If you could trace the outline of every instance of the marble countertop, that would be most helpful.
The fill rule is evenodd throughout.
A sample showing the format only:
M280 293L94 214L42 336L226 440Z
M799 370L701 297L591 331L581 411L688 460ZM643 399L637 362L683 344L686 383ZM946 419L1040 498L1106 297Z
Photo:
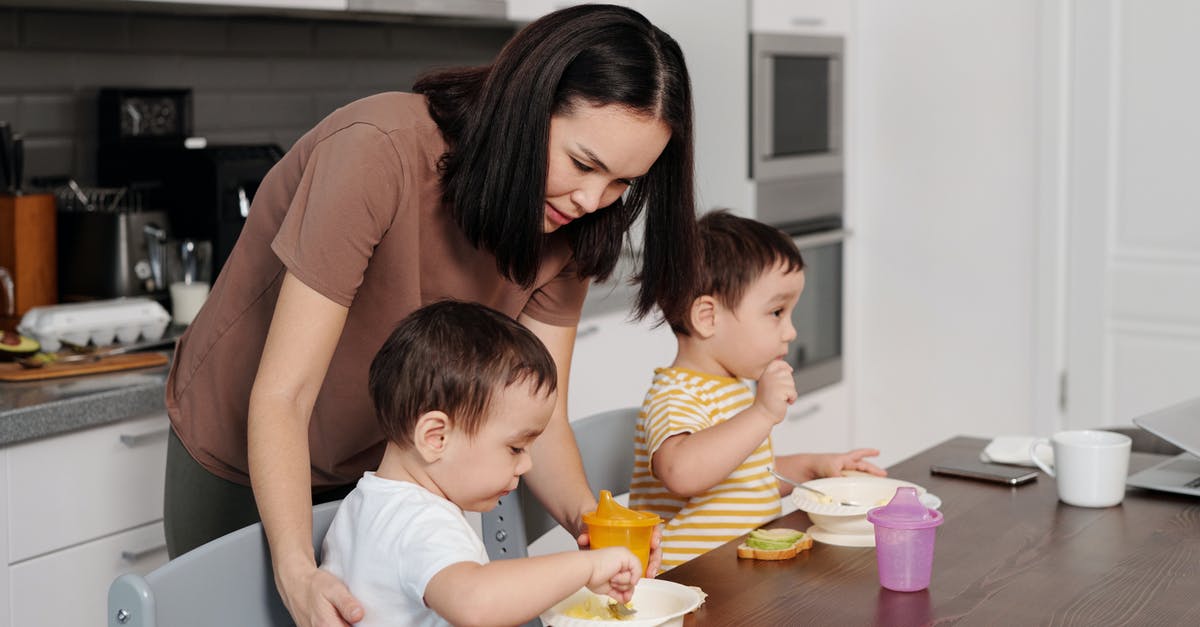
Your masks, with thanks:
M28 382L0 382L0 447L158 412L165 412L165 383L169 366L164 365L152 368Z
M169 365L139 370L26 382L0 382L0 446L7 446L27 441L165 411L165 384ZM629 311L637 288L627 284L628 265L624 262L608 282L591 286L583 310L583 318L620 310Z

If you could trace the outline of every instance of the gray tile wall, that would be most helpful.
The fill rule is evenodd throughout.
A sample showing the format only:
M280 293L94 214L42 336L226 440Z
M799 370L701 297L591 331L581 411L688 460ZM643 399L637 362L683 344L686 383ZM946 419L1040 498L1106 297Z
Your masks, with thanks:
M95 183L96 94L99 87L191 87L194 93L194 135L206 137L210 143L274 142L286 148L327 113L351 100L382 91L408 90L418 74L431 67L480 64L490 61L514 30L503 26L384 23L269 17L186 16L131 12L109 13L52 10L0 9L0 120L8 120L26 139L26 177L69 175L86 184Z

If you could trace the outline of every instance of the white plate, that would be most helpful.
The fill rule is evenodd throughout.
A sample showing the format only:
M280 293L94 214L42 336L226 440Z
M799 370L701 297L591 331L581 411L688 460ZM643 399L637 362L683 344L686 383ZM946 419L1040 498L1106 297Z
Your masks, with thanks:
M987 445L980 454L980 460L986 463L991 462L1035 467L1035 464L1029 450L1031 445L1037 438L1030 436L998 436ZM1043 446L1038 449L1039 459L1048 466L1053 466L1053 449L1049 446Z
M851 547L875 547L874 532L864 533L840 533L824 529L819 525L813 524L806 531L815 541L831 545ZM940 509L943 500L931 493L923 493L919 498L926 507L933 509Z
M598 596L584 587L539 616L546 627L593 627L616 624L626 627L653 627L682 625L684 615L702 605L706 595L700 588L657 579L640 579L632 597L632 605L638 613L629 620L584 619L565 616L564 612L574 606L585 602L588 598Z
M875 542L874 533L864 534L841 534L825 530L817 525L812 525L805 532L816 541L831 545L850 547L875 547Z

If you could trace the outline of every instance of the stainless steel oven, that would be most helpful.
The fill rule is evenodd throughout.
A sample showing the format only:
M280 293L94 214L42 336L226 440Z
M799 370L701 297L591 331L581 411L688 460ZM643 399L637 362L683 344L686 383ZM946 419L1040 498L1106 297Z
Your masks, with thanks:
M841 37L774 34L752 34L750 41L750 90L751 134L748 176L753 180L758 219L781 226L821 216L842 214L844 201L843 112L844 41Z
M844 279L843 246L848 233L843 227L840 218L828 218L799 224L788 230L805 260L805 288L793 313L793 324L797 333L786 360L793 367L797 393L801 395L841 381L843 376L843 291Z

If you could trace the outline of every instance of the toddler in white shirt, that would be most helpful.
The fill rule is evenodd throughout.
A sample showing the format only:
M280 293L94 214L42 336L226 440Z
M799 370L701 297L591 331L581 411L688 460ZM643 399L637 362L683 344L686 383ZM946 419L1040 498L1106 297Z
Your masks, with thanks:
M568 552L539 557L489 562L482 542L466 521L462 511L488 511L517 486L519 477L532 467L528 448L546 427L556 404L556 368L551 356L535 335L508 317L481 305L443 300L414 311L393 332L370 365L369 384L380 425L388 441L378 470L366 473L342 503L324 540L322 568L341 578L364 606L365 617L358 625L515 625L531 619L584 586L624 603L630 599L641 570L639 559L623 548Z

